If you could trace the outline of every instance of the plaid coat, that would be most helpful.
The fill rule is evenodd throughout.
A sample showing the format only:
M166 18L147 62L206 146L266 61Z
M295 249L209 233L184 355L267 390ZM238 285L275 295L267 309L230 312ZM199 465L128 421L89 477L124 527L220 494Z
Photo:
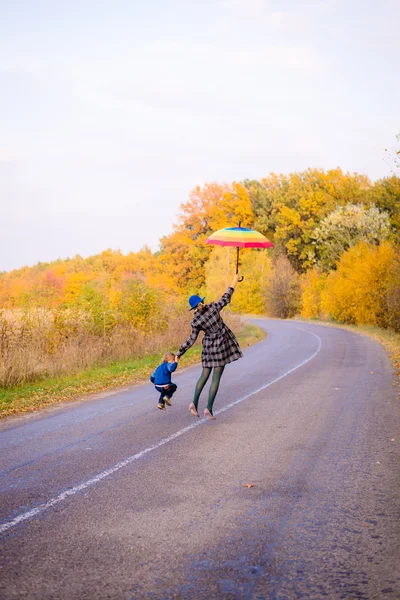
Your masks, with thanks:
M205 306L205 310L202 314L197 308L191 323L192 331L187 341L182 344L177 353L178 357L184 354L194 343L199 335L200 331L204 331L202 355L202 367L214 367L223 366L238 359L243 356L235 336L223 321L220 315L221 309L230 302L234 289L230 286L217 303L213 302Z

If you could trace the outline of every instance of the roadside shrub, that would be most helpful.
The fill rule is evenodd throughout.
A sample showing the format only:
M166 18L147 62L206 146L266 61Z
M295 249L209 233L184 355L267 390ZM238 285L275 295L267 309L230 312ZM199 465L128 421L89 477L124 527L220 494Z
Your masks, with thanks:
M325 317L321 307L321 299L322 293L326 285L326 281L327 275L315 268L310 270L301 276L301 288L302 292L301 303L301 316L308 319L321 319Z
M328 275L325 288L322 292L321 309L338 322L354 324L371 324L388 326L391 320L394 324L398 316L398 282L396 278L394 265L398 265L398 252L390 243L385 242L378 246L370 246L363 242L343 253L336 269Z
M301 296L300 277L293 268L285 255L281 255L275 260L273 268L267 275L264 291L267 309L268 314L273 317L284 318L289 318L294 316L299 312L301 305Z
M383 313L379 321L379 324L384 327L389 327L400 333L400 253L399 249L396 249L394 260L391 264L389 273L387 274L388 278L385 297Z

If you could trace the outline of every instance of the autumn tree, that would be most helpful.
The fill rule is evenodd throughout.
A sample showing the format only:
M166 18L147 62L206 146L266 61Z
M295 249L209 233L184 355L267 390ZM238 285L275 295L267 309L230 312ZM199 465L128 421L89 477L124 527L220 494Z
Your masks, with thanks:
M267 311L270 316L281 318L289 318L294 316L299 312L301 304L301 296L300 279L298 274L294 269L286 256L282 254L275 259L272 271L267 275L264 290L266 301Z
M379 324L385 327L389 327L400 333L400 252L399 248L395 248L395 255L390 267L387 285L385 291L385 296L383 316L381 318Z
M174 277L179 284L182 292L194 291L199 292L205 284L205 274L204 267L210 255L211 249L205 242L208 236L214 231L225 227L235 226L240 222L243 227L250 226L254 218L247 189L240 184L233 183L231 186L214 184L206 184L203 188L198 187L190 193L189 201L181 206L181 214L172 234L161 239L161 250L158 260L167 264Z
M321 319L325 316L321 307L322 294L325 288L327 275L318 269L314 268L309 270L301 276L301 314L304 318L311 319Z
M120 318L131 325L135 328L144 332L151 333L150 324L152 328L157 328L161 331L163 324L156 317L160 315L163 298L156 290L150 288L142 281L134 277L126 277L121 286L120 300L117 309L117 313Z
M364 202L366 192L370 189L371 185L367 177L357 174L344 174L340 168L325 172L317 169L309 169L303 172L286 175L271 174L259 181L245 181L244 185L248 189L255 217L255 227L272 240L279 253L284 249L292 265L299 273L313 265L314 255L314 247L312 243L312 233L322 219L339 206L351 202Z
M86 313L90 318L93 333L105 335L113 329L117 321L117 316L111 305L105 289L97 281L91 281L84 284L81 288L76 298L74 304L77 309Z
M400 246L400 176L393 175L392 177L384 178L375 182L368 195L368 198L371 204L375 204L379 209L386 212L389 217L391 231L391 235L396 243Z
M242 249L239 272L244 278L235 288L234 301L230 307L233 312L253 314L260 314L265 312L265 298L264 291L266 279L271 270L271 261L268 250L262 249ZM206 267L206 292L208 300L217 300L224 293L231 282L236 268L236 255L237 249L233 247L225 247L215 246Z
M341 257L336 270L331 272L327 278L325 287L322 293L322 310L333 319L341 323L360 324L388 324L387 319L388 293L399 292L399 283L396 279L396 271L392 267L398 263L398 251L389 242L384 242L379 246L371 246L362 241L344 253Z
M343 253L351 247L356 245L362 241L369 243L378 244L388 237L390 233L390 224L388 215L374 206L368 208L362 205L347 204L346 206L338 208L323 219L319 225L312 233L311 237L315 246L316 252L315 259L319 267L326 271L333 269Z

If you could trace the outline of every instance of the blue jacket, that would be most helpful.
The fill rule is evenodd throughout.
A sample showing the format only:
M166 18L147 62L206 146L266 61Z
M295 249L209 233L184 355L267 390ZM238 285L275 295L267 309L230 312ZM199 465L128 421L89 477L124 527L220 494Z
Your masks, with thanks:
M156 385L166 385L171 383L171 373L175 371L177 367L177 363L175 361L174 363L164 362L159 365L155 370L150 377L150 381Z

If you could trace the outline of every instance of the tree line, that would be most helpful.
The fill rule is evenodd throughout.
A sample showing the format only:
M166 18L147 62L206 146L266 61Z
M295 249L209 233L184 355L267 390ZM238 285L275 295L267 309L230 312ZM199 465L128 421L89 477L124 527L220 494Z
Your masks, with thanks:
M199 293L212 299L224 290L234 269L235 250L207 245L205 241L213 231L238 224L258 230L275 244L272 250L241 250L241 270L245 279L237 289L232 309L239 312L264 313L284 318L299 314L309 318L328 318L347 323L375 323L399 329L400 178L395 175L372 182L365 175L345 173L338 168L330 170L311 169L286 175L272 173L265 178L225 184L211 183L196 187L182 206L172 232L162 238L157 253L145 247L138 252L125 255L118 250L108 250L85 259L80 256L23 268L0 274L0 308L25 310L39 307L60 312L73 310L91 315L93 326L101 333L112 330L118 323L128 323L138 331L162 329L167 305L185 308L188 294Z

